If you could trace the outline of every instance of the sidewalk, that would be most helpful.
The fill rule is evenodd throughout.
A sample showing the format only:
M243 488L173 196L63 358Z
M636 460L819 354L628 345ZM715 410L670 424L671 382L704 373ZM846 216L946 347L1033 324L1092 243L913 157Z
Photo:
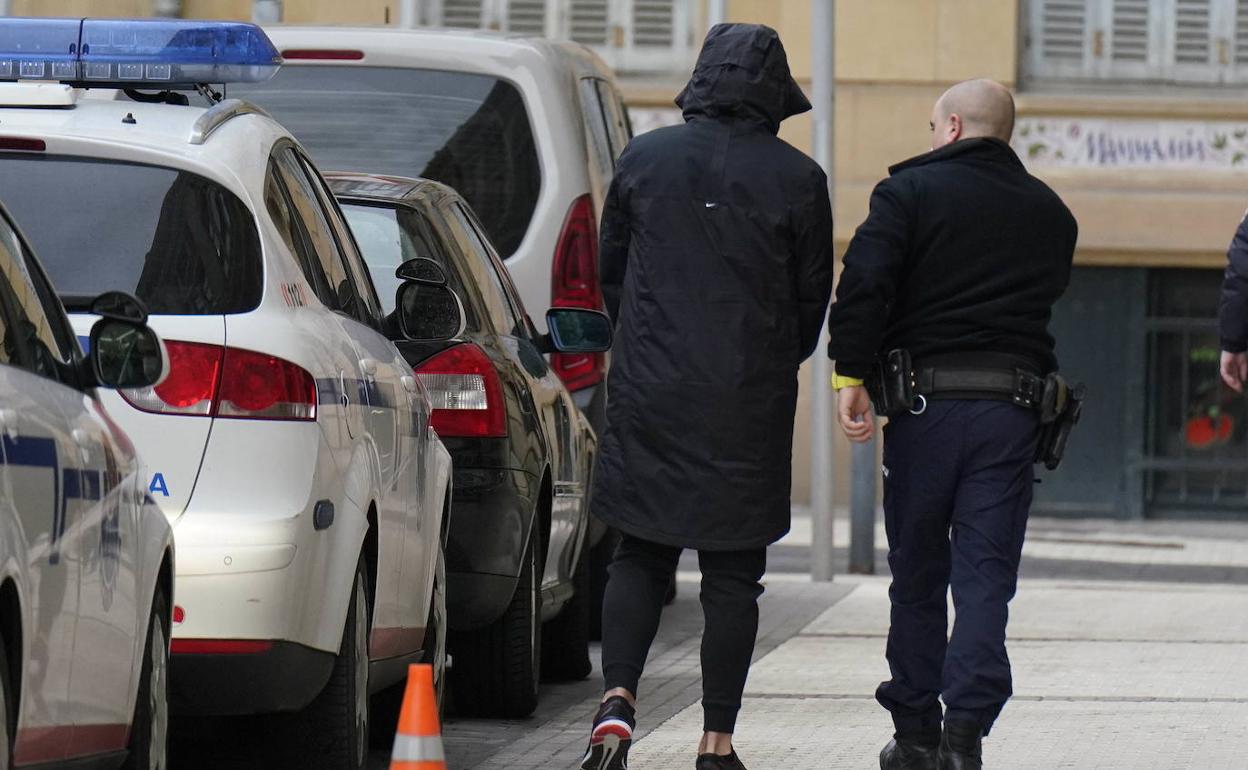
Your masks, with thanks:
M1078 573L1081 579L1024 578L1012 607L1010 632L1016 694L985 746L986 767L1014 770L1074 768L1242 769L1248 765L1248 596L1245 586L1200 580L1242 576L1248 564L1248 527L1239 524L1190 526L1042 521L1035 523L1025 559L1046 563L1045 571ZM878 767L876 756L892 730L888 716L873 700L874 687L889 674L883 656L888 617L887 579L837 577L853 590L793 637L757 662L751 674L736 744L750 768L817 769ZM701 709L696 703L655 729L635 746L629 762L636 769L692 766L690 745L700 731ZM1084 577L1090 566L1095 574L1140 573L1149 583ZM804 546L800 525L783 545Z

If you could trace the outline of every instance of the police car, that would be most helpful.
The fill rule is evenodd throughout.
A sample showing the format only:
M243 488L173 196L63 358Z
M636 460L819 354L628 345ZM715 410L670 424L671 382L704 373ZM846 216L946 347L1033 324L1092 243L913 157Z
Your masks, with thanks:
M232 82L266 79L281 65L279 55L262 31L249 24L156 20L141 21L0 19L0 76L18 79L0 90L0 195L41 255L80 334L92 323L86 298L107 289L130 291L146 304L170 355L170 375L161 385L106 395L106 407L153 465L145 488L173 522L179 551L171 662L171 706L181 711L216 714L296 712L283 752L301 767L362 768L370 722L369 694L402 680L409 662L424 659L442 667L445 626L440 573L450 485L450 457L430 426L430 398L394 346L372 283L335 201L297 141L258 108L219 95ZM451 338L463 327L462 311L439 271L400 265L404 333L415 339Z
M91 356L85 356L35 257L0 206L0 526L0 768L104 760L134 768L164 768L166 759L168 646L174 560L171 527L147 493L133 445L102 408L99 389L121 386L144 387L158 383L168 367L158 336L145 326L142 306L129 297L112 293L90 303L98 318L88 338Z

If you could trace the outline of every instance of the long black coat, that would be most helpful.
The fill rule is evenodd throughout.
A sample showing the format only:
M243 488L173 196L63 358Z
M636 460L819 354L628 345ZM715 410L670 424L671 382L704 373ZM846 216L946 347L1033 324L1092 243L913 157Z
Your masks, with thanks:
M791 74L775 30L756 25L718 25L710 31L690 83L677 99L687 123L640 135L623 152L607 199L601 227L601 273L608 309L618 325L608 385L607 421L594 490L594 513L625 533L659 543L705 550L741 550L762 547L780 538L790 526L791 449L800 362L814 351L830 295L833 270L831 215L825 175L811 159L776 137L781 120L811 108Z

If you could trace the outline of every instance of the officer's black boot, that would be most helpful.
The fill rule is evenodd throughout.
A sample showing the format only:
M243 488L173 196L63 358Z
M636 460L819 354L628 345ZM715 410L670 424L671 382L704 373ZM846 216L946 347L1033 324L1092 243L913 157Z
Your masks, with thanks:
M939 752L939 770L982 770L982 729L978 723L960 720L946 720Z
M939 770L938 759L938 750L936 746L928 746L915 741L895 736L884 748L880 754L880 764L881 770Z

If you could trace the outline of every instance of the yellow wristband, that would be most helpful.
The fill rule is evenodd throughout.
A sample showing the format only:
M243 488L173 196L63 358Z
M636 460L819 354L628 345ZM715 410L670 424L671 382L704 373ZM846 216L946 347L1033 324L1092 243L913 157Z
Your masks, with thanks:
M864 380L857 378L849 377L837 374L834 374L831 379L832 388L837 391L847 387L860 387L864 385Z

